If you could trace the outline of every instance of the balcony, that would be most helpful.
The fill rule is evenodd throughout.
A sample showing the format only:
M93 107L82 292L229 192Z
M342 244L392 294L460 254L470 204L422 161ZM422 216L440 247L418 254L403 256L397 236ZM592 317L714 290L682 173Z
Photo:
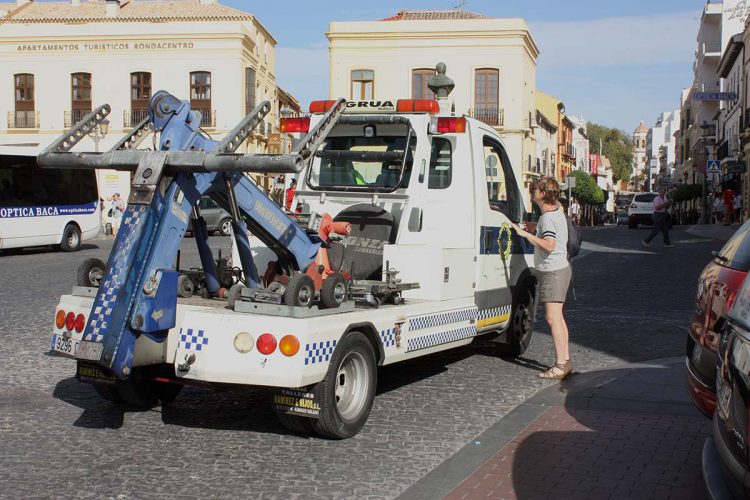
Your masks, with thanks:
M478 108L473 108L469 110L469 116L485 123L486 124L497 127L504 127L504 109L495 107L480 107Z
M563 157L566 157L570 159L575 159L576 157L576 152L574 147L572 143L567 143L563 144L560 144L559 147L561 151Z
M70 111L64 111L64 128L67 129L71 128L72 126L81 121L85 115L91 112L90 110L74 110Z
M209 108L192 108L193 111L201 112L201 127L210 128L216 128L216 111Z
M719 42L707 43L709 42L704 42L699 45L699 56L709 58L721 58L721 43Z
M38 129L40 126L40 116L39 111L19 111L15 112L8 112L7 128L28 129Z
M148 108L134 108L130 110L125 110L123 113L123 128L132 128L136 127L139 123L148 117Z

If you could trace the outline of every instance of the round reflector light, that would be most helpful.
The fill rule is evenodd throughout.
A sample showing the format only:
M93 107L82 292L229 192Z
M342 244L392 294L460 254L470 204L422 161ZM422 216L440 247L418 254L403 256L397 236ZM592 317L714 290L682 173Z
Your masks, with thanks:
M253 349L254 344L254 340L251 334L247 332L241 332L237 334L234 340L234 346L237 351L243 354L249 352Z
M277 346L277 342L274 336L268 333L265 333L258 337L257 344L257 348L260 353L265 355L269 355L275 351Z
M78 314L75 319L75 328L76 332L80 333L84 331L85 325L85 316L82 314Z
M290 357L295 355L299 351L300 343L298 339L293 335L286 335L280 340L279 347L280 351L286 356Z
M65 326L66 318L66 314L64 310L58 310L56 314L55 321L55 323L57 328L62 328Z
M74 329L75 325L75 313L71 312L69 312L66 317L65 325L67 329L67 330L71 331Z

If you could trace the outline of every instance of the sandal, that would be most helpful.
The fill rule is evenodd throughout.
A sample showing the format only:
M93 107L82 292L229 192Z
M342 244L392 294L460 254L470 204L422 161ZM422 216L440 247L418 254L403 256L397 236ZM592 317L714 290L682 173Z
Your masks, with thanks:
M572 369L572 364L569 360L564 363L559 364L555 364L553 367L546 371L538 373L537 377L541 379L558 380L562 380L569 374Z

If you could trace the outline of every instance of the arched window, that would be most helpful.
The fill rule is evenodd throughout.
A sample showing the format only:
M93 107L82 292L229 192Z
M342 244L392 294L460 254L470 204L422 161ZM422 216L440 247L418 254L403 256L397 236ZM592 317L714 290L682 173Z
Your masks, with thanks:
M434 99L435 95L427 86L428 81L436 74L435 69L416 69L412 71L412 99Z
M38 126L35 119L34 74L14 74L15 100L15 114L12 126L16 128L34 128Z
M207 127L213 126L212 114L211 91L211 73L204 71L190 72L190 99L191 109L201 112L202 116L201 125Z
M151 95L152 76L150 72L135 72L130 75L131 91L131 107L129 115L126 115L125 126L130 127L135 126L148 116L148 108Z

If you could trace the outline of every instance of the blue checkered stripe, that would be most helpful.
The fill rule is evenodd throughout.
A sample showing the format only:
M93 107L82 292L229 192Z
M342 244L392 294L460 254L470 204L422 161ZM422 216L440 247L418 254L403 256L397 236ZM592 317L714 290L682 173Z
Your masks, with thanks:
M180 339L178 344L178 348L183 347L187 350L201 351L203 347L208 345L210 339L205 334L204 330L195 330L191 328L185 329L180 328Z
M408 324L411 332L429 328L467 321L476 320L478 308L474 307L473 308L428 315L418 317L410 318Z
M385 348L392 346L394 346L396 342L395 337L395 328L390 328L380 332L380 337L384 347Z
M129 205L124 214L118 234L129 237L118 238L117 245L113 252L113 257L109 260L114 264L107 274L104 282L100 284L99 290L89 320L89 327L83 339L95 342L102 342L108 326L107 319L112 312L117 299L117 295L127 277L129 257L137 238L133 237L132 232L148 209L146 205Z
M477 318L479 321L500 316L506 315L511 313L512 305L506 305L500 307L480 310Z
M319 363L325 361L329 361L337 343L337 340L328 340L330 341L314 342L305 346L305 365Z
M472 325L439 333L425 335L407 340L407 352L415 351L453 342L472 337L476 335L476 325Z

